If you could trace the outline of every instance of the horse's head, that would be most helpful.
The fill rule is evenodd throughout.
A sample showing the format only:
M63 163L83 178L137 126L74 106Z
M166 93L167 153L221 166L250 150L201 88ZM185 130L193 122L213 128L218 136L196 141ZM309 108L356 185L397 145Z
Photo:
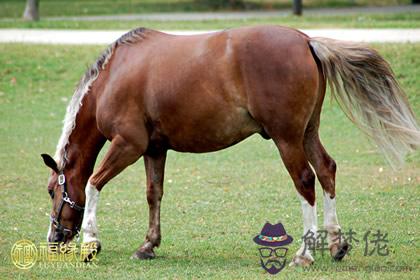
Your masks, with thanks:
M56 161L50 156L46 154L41 154L45 164L52 169L52 172L48 182L48 192L52 201L52 210L50 216L50 225L47 237L48 242L63 242L65 243L71 241L75 236L79 234L81 224L83 216L84 207L74 201L70 194L75 194L69 191L69 185L64 170L59 169Z

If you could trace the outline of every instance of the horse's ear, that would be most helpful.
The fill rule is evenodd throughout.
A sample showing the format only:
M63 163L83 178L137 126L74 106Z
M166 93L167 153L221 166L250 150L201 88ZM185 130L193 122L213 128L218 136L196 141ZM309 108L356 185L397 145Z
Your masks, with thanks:
M58 167L56 162L50 155L46 154L41 154L42 157L45 164L49 167L54 171L57 173L59 172Z

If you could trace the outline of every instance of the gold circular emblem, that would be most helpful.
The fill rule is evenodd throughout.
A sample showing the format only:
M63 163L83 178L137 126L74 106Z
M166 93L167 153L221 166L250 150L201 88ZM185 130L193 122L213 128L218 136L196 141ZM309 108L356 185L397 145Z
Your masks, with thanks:
M18 240L13 246L11 250L11 258L13 263L17 268L22 269L28 269L30 268L36 263L37 259L37 249L34 243L28 240Z

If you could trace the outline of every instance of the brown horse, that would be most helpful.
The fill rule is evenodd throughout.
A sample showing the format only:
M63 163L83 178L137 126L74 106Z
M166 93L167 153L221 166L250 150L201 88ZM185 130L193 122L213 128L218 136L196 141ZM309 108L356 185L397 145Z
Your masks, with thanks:
M149 206L149 228L144 242L132 257L142 259L155 257L154 248L160 244L160 205L163 193L164 169L167 150L200 153L220 150L235 144L256 132L265 138L273 140L294 183L302 203L304 222L304 233L318 231L315 200L315 176L312 166L324 191L324 226L328 232L330 253L334 259L342 259L349 246L335 237L340 229L337 219L335 205L335 180L336 164L321 144L318 133L321 109L328 80L335 97L349 117L371 136L392 162L401 161L405 152L415 149L420 143L420 134L414 115L387 62L375 51L363 45L322 38L311 38L297 30L276 26L262 26L235 29L195 36L175 36L142 28L127 33L110 46L82 78L67 109L63 130L54 159L44 153L44 162L53 170L48 187L53 203L48 241L69 242L83 226L84 242L99 242L96 221L96 209L100 191L109 180L143 156L147 175L147 199ZM302 245L293 260L293 264L306 265L314 262L310 252ZM97 169L92 172L98 154L106 140L111 141L111 146Z

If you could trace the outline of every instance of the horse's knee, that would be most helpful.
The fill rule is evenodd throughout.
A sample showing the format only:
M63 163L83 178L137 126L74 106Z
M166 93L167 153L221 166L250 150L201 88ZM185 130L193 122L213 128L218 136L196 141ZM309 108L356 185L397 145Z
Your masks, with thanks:
M149 206L155 206L156 202L157 202L162 200L163 193L163 189L161 185L150 182L147 185L146 195Z

